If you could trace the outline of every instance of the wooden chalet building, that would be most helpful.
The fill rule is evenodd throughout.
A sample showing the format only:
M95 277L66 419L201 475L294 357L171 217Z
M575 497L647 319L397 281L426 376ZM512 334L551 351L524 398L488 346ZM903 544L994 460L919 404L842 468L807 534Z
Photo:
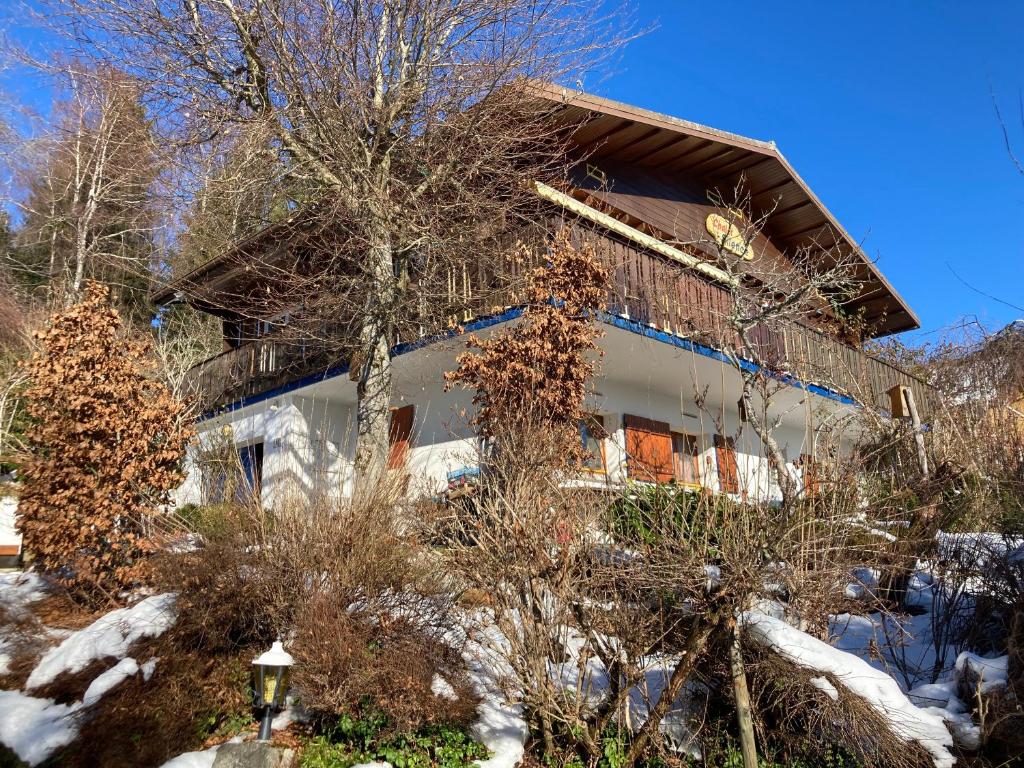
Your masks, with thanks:
M756 434L743 426L738 409L740 378L715 347L732 299L709 252L677 246L680 232L705 232L716 209L709 201L709 189L731 190L742 174L756 208L774 206L774 212L755 245L764 258L781 259L812 242L836 246L859 259L862 290L842 309L862 316L873 337L918 328L914 313L771 143L754 140L601 98L546 85L538 96L551 102L553 118L574 127L572 142L582 158L570 190L537 187L563 224L583 229L612 268L614 282L601 343L605 355L589 408L608 436L597 440L583 424L580 435L595 455L587 482L674 481L729 493L769 496L776 492ZM354 447L356 387L344 367L312 350L278 341L271 322L250 319L201 298L238 280L240 267L215 260L156 294L157 301L168 301L178 292L198 307L222 316L225 333L224 352L195 368L209 410L200 425L201 440L225 434L234 442L253 487L267 504L293 490L350 493ZM785 415L777 436L797 474L815 452L820 425L839 424L866 401L888 409L892 387L910 387L926 417L932 398L926 383L857 349L817 317L771 332L775 369L787 385L772 402ZM452 368L465 339L450 335L440 339L396 338L391 460L409 467L414 492L435 493L475 471L476 440L464 414L472 408L467 392L444 392L443 373ZM502 306L483 309L463 327L484 334L516 319L521 310L511 298ZM201 502L210 489L195 472L179 493L179 502ZM471 292L473 275L463 275L462 288Z

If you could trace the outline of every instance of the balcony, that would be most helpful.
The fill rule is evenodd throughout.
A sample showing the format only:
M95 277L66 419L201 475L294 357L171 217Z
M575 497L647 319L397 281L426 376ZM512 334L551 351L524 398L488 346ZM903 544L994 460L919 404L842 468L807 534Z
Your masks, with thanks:
M639 246L590 231L584 236L596 239L597 250L613 274L607 313L649 330L716 348L716 341L728 337L728 313L732 297L727 290ZM793 322L756 334L761 359L775 376L818 387L885 410L889 408L888 390L897 385L910 387L923 416L934 412L936 404L934 389L920 378L865 353L807 325ZM344 361L318 344L301 343L272 334L223 353L193 368L191 379L204 411L222 406L309 378L341 372ZM472 296L486 296L486 302L459 320L490 315L501 309L521 305L521 297L515 293L499 294L474 289L474 285L495 284L489 275L463 273L461 279L452 281L466 304L473 305ZM399 338L396 343L415 339Z

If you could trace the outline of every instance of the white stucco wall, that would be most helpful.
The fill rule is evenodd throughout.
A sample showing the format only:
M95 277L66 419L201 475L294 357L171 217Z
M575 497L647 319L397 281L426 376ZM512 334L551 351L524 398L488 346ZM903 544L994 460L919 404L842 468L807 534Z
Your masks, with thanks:
M202 423L201 434L208 436L229 426L237 447L263 441L262 500L269 507L292 494L324 493L349 495L352 489L355 436L355 404L340 401L312 388L273 398ZM603 417L609 436L604 442L606 480L615 484L627 480L623 416L629 414L668 422L672 430L697 435L702 485L713 490L719 490L713 436L717 431L736 438L736 451L741 493L753 498L778 497L778 489L757 437L749 425L741 428L736 410L708 414L684 397L653 392L641 382L599 380L587 408ZM446 488L450 475L475 467L477 440L468 425L472 412L470 394L461 391L445 392L439 370L433 380L422 374L397 386L395 407L413 404L415 409L408 461L411 494L433 495ZM795 418L774 432L790 463L809 451L802 419ZM201 484L194 471L178 494L178 503L201 502Z

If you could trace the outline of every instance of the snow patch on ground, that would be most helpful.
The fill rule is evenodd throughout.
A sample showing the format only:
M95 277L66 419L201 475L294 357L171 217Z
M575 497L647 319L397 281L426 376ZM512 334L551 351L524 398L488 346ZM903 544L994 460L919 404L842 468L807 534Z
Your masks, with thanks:
M32 672L25 687L29 690L48 684L65 672L74 673L86 668L93 661L106 657L124 658L135 641L159 636L173 624L175 594L167 593L146 598L133 606L108 613L87 627L71 634L57 646L46 653Z
M82 703L86 706L91 706L102 698L105 694L124 681L138 673L139 667L135 659L128 657L118 662L115 666L105 671L95 678L86 690L83 696Z
M54 751L72 742L77 735L77 725L74 716L83 706L79 703L68 705L57 704L51 700L32 697L16 691L0 691L0 741L15 752L21 760L33 766L43 761Z
M952 745L953 739L942 718L933 712L916 707L906 696L896 681L886 673L876 669L857 656L835 648L791 626L784 621L755 611L748 611L743 616L744 625L750 639L804 668L828 674L852 693L861 697L886 719L895 734L907 742L917 742L931 754L936 768L951 768L956 761L949 749Z
M431 686L431 690L434 695L443 698L453 701L458 700L458 696L455 690L448 680L439 674L435 674L432 680Z
M162 768L212 768L220 745L217 745L206 750L184 753L175 757L163 764Z
M475 633L479 639L472 639L467 642L465 656L473 684L482 699L478 707L478 720L470 727L471 734L488 748L493 756L477 762L478 768L513 768L522 761L529 732L528 726L524 718L522 705L508 700L502 690L501 681L509 676L508 666L498 650L506 646L507 641L496 626L489 622L484 614L479 614L472 620L479 625L479 631Z

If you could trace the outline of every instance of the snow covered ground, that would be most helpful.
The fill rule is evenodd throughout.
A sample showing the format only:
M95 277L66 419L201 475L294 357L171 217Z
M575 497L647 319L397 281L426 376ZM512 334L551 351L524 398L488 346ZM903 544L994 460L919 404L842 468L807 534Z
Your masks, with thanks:
M122 682L136 674L151 675L158 660L150 659L141 664L127 655L135 640L161 635L173 622L174 595L166 594L149 597L129 607L110 612L83 629L68 633L60 643L45 653L30 674L25 691L0 691L0 742L15 752L20 759L33 766L47 759L54 751L71 743L77 735L79 715ZM61 673L82 671L93 661L109 657L117 659L117 663L97 676L88 687L82 700L68 704L59 704L49 699L32 696L30 692L55 680ZM0 600L9 611L23 612L28 604L46 595L44 581L32 574L10 573L0 575ZM2 653L3 643L11 641L0 638L0 665L10 662Z
M834 647L859 657L874 669L890 675L919 711L942 718L958 746L968 750L978 749L981 741L980 728L972 720L968 705L958 695L958 691L979 689L982 694L1007 685L1007 656L982 657L959 645L960 632L976 620L976 595L985 589L983 575L991 576L998 558L1004 563L1024 563L1024 545L1020 540L1004 538L996 533L938 534L938 563L920 563L908 586L905 614L889 615L879 613L834 615L830 621L830 639ZM867 597L874 587L869 576L847 587L847 597ZM944 582L940 577L944 567L954 564L963 568L961 577Z

